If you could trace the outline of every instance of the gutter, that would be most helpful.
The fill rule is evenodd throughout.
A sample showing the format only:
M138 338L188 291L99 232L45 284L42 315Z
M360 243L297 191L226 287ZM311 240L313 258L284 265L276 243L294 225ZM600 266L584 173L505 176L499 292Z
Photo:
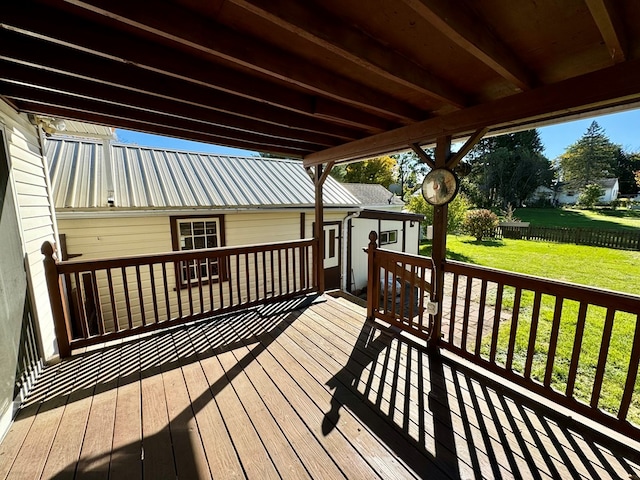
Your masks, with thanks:
M342 257L341 261L342 265L341 272L341 290L346 293L347 289L347 271L348 261L347 263L348 256L351 252L347 252L347 241L351 233L347 226L351 219L359 217L361 211L357 211L347 215L342 222Z

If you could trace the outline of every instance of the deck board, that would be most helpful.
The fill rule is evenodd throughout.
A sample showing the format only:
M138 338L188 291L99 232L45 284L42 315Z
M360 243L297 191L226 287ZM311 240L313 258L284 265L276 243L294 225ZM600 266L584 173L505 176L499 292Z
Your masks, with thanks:
M545 405L530 400L522 389L498 382L446 356L432 356L421 346L364 321L364 309L343 299L331 299L308 306L293 302L236 313L90 350L46 368L0 447L0 479L75 478L161 479L232 478L350 478L384 479L441 478L625 478L640 474L640 451L635 443L608 438Z

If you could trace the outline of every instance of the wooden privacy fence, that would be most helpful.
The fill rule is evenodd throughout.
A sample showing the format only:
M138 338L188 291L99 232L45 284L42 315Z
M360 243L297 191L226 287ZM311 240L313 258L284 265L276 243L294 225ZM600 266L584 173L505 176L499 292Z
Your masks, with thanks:
M377 233L373 231L369 235L370 242L367 250L368 256L368 285L367 289L368 315L370 319L379 319L425 340L429 339L431 328L430 317L426 310L426 303L429 299L435 273L432 261L427 257L396 252L377 248Z
M445 294L446 304L442 305L442 336L440 346L554 401L640 440L640 379L637 374L640 355L640 297L485 268L448 260L445 267Z
M601 230L596 229L554 227L529 226L501 226L496 229L496 237L501 238L512 238L575 244L636 251L640 251L640 231Z
M47 242L42 246L45 268L61 357L70 355L71 349L148 331L257 305L309 293L317 290L313 260L318 244L313 238L298 241L237 247L229 247L85 261L55 261L53 245Z

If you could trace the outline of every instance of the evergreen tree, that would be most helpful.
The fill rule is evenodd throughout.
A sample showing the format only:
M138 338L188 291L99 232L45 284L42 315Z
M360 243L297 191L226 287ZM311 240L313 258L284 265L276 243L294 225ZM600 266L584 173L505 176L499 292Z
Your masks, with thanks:
M544 149L537 130L529 130L481 140L470 154L471 173L462 183L462 187L476 205L487 208L504 208L509 204L520 206L535 190L539 185L549 186L553 177L553 170L550 162L543 154Z
M575 189L580 189L589 184L594 183L603 178L615 177L617 160L621 152L621 148L611 142L597 122L593 121L583 136L575 143L569 146L559 159L564 182Z

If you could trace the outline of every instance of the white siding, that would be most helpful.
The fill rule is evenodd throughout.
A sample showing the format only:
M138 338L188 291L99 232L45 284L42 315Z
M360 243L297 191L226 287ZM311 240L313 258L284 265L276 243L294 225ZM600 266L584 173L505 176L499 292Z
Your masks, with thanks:
M45 359L49 359L57 354L54 326L50 306L43 265L43 257L40 251L43 241L55 241L55 221L51 206L50 190L46 174L47 168L45 160L42 155L37 130L28 120L27 116L16 112L4 102L0 101L0 121L5 127L19 215L21 224L21 234L26 258L27 272L33 305L33 314L37 322Z

